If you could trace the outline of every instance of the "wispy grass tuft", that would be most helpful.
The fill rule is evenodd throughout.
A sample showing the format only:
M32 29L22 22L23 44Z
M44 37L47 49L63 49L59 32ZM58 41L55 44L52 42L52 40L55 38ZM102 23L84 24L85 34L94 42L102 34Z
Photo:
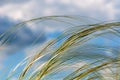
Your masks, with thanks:
M15 30L22 27L24 28L23 25L28 24L34 22L45 24L45 23L49 24L47 26L53 25L51 26L55 27L58 26L59 30L61 26L61 28L65 28L61 34L62 35L60 35L54 39L52 39L45 44L44 43L44 47L37 53L34 53L34 55L28 57L23 61L16 66L11 72L8 78L8 80L10 80L11 77L23 63L26 65L20 73L19 71L18 80L119 80L120 78L120 53L119 49L120 29L120 22L108 22L102 23L98 21L84 17L76 16L49 16L45 17L42 17L34 19L29 20L16 25L16 26L7 31L1 35L0 36L1 39L3 37L2 41L2 45L7 44L9 41L8 37L9 39L10 34L7 33L14 33Z

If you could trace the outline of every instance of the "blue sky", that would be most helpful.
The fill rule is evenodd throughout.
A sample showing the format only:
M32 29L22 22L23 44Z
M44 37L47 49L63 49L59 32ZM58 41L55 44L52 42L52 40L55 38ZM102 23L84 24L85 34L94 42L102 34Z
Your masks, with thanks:
M120 20L120 4L119 0L1 0L0 3L0 34L4 32L10 28L12 26L23 21L43 16L60 15L76 15L89 17L97 19L100 21L107 21ZM37 34L42 34L40 37L39 41L36 43L34 44L41 44L46 41L50 38L54 38L56 35L60 34L63 29L64 31L64 27L60 28L61 27L52 27L46 26L38 27L38 25L32 24L26 25L25 23L25 28L20 30L17 30L13 33L17 32L16 36L18 37L11 43L8 43L7 46L4 46L2 47L6 49L0 52L0 75L1 75L3 70L11 63L13 63L11 66L13 67L22 59L26 56L25 52L27 51L22 49L28 47L29 47L34 39L39 35ZM0 79L1 80L3 80L5 79L5 75L3 78L4 79ZM7 54L12 54L10 56ZM16 80L14 77L13 80ZM13 34L10 35L13 36ZM11 53L16 53L14 54ZM24 51L21 51L22 50Z

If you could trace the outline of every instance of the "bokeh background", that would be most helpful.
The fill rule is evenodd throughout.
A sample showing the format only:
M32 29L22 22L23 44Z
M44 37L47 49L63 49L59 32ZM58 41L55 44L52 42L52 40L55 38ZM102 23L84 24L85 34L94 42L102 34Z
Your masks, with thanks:
M120 1L118 0L0 0L0 35L11 27L23 21L44 16L59 15L77 15L85 17L94 18L101 22L108 21L119 21L120 19ZM33 40L33 39L37 37L40 32L42 35L41 37L40 35L40 40L35 44L41 43L41 44L48 40L49 39L54 37L61 32L61 28L55 27L36 27L36 25L32 24L32 26L30 25L23 25L27 27L25 28L17 34L17 40L12 42L11 44L7 44L6 46L2 46L0 49L0 76L2 76L2 79L0 79L1 80L5 80L5 79L9 72L12 68L28 55L33 54L31 53L28 54L27 49L22 49L29 46ZM16 77L13 77L12 80L17 80ZM65 27L62 27L62 31L63 29ZM26 53L27 51L27 55ZM36 34L33 34L34 33Z

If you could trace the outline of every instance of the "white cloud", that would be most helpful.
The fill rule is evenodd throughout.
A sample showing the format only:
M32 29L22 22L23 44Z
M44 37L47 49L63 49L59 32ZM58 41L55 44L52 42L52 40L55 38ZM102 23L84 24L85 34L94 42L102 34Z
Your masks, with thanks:
M71 14L75 15L88 16L96 18L101 18L99 17L106 19L104 18L110 19L114 19L116 14L117 14L118 10L119 9L116 9L114 4L116 3L112 1L107 2L106 0L61 0L59 1L53 0L36 1L38 0L31 1L33 0L30 1L25 3L21 5L22 4L10 4L0 7L0 14L8 15L9 16L15 19L29 19L35 17L50 15L65 14Z
M34 6L31 6L31 1L25 4L22 4L22 7L21 4L8 4L1 7L0 8L0 15L3 15L8 16L14 19L24 19L28 17L24 14L28 14L30 12L26 13L28 10L29 12L30 6L32 7Z
M46 0L44 1L48 4L52 4L56 1L54 0Z
M68 5L72 3L71 0L60 0L60 2L67 5L68 3Z

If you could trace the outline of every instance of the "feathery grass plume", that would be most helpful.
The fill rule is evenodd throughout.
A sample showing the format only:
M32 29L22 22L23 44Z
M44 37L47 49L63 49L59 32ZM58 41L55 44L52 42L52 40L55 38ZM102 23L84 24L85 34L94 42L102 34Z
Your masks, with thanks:
M120 78L120 53L119 49L120 27L120 22L107 22L101 23L100 21L78 16L49 16L45 17L42 17L34 19L29 20L16 25L17 26L13 27L1 35L0 38L4 38L1 40L2 44L7 44L9 41L10 34L7 33L14 33L17 29L21 28L25 28L24 27L23 25L32 23L39 25L44 26L48 26L57 27L63 31L58 37L47 42L37 53L28 57L16 66L11 72L8 78L6 79L10 80L11 76L15 75L15 73L20 66L24 64L25 64L25 66L21 72L19 72L18 76L18 80L119 80ZM38 46L32 49L38 48L40 47ZM40 40L36 38L36 40L34 41ZM66 29L61 29L64 28Z

